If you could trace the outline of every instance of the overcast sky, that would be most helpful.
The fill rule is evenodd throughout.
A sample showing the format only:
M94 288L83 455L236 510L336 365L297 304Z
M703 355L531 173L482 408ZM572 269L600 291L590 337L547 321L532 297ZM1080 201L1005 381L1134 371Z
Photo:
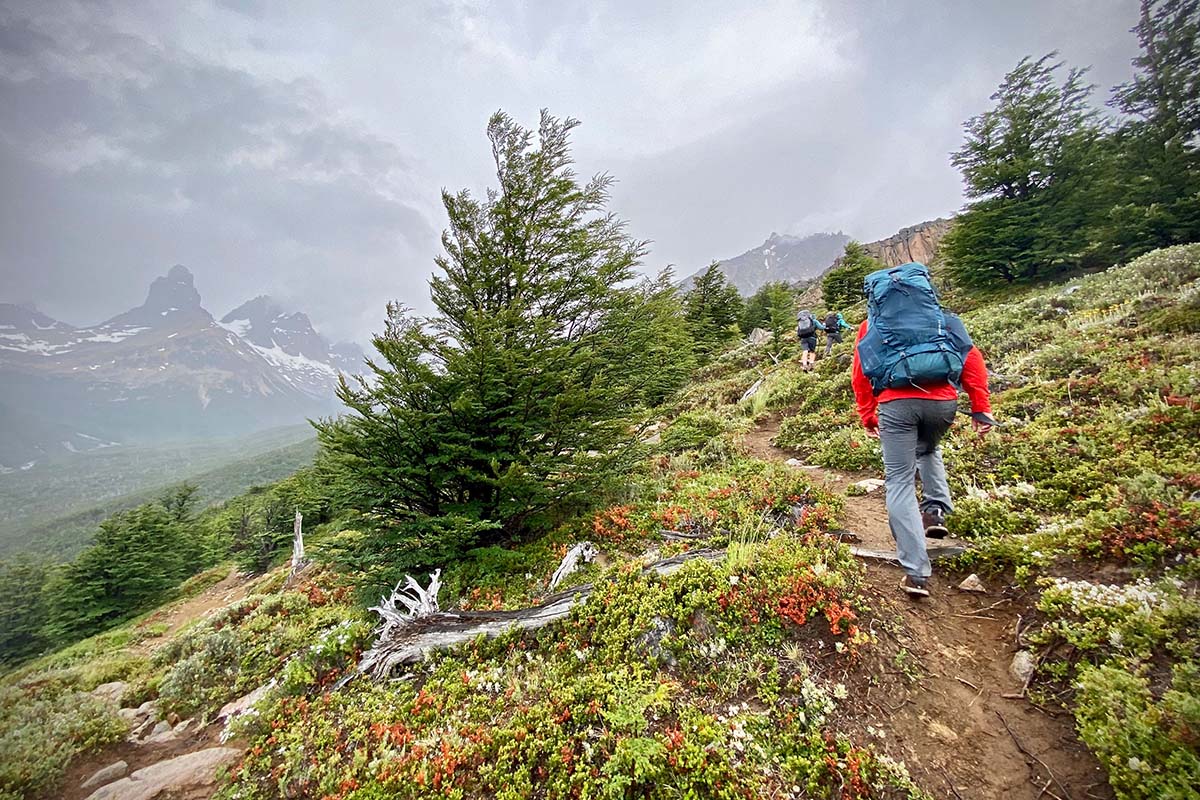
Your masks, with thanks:
M312 2L307 0L192 0L141 2L0 2L0 301L30 302L67 323L92 324L142 302L148 282L177 262L191 268L207 308L219 316L254 295L268 293L309 316L330 337L366 340L390 298L427 311L427 281L445 222L440 189L484 191L492 177L485 121L498 108L533 126L540 108L583 120L573 139L581 173L607 171L617 178L612 205L635 236L653 241L646 272L672 263L681 274L756 246L772 231L800 234L841 230L865 242L961 207L961 182L947 155L960 145L962 121L989 107L988 97L1021 56L1057 50L1072 65L1091 65L1100 97L1130 74L1137 9L1133 0L1087 0L740 2L621 0Z

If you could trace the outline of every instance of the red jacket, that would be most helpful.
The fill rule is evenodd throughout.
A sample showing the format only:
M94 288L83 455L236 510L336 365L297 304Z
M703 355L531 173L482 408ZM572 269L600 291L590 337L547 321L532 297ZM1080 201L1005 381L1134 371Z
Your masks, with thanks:
M869 380L863 373L856 344L868 331L868 321L863 321L859 329L853 354L852 383L856 399L857 411L865 427L874 428L878 426L877 408L879 404L893 400L910 398L940 400L953 400L958 398L958 391L951 383L915 388L886 389L879 395L875 397ZM978 348L972 346L966 357L961 377L961 383L969 398L972 412L991 413L988 375L983 358Z

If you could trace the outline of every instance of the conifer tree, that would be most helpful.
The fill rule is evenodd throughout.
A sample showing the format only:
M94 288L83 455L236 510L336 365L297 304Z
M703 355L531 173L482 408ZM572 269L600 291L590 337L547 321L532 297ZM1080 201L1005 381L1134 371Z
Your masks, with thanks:
M1063 64L1054 62L1055 52L1035 61L1025 57L1006 77L992 98L996 106L965 123L966 138L962 148L952 155L952 163L962 170L968 196L975 199L941 244L952 278L967 287L1032 280L1079 265L1089 243L1088 234L1103 203L1095 196L1102 179L1102 129L1088 101L1093 87L1083 82L1087 70L1070 68L1060 85L1056 76Z
M743 301L736 287L728 281L718 262L714 261L694 280L692 288L685 295L685 312L691 334L699 351L705 355L710 355L736 337L736 327L741 319L743 311Z
M383 332L373 340L379 357L369 362L373 380L342 384L338 394L352 414L317 424L324 468L338 474L358 507L381 516L377 536L364 546L395 569L434 564L503 532L518 534L564 503L581 499L636 456L636 412L680 385L689 354L677 307L664 294L664 283L637 284L635 270L646 248L625 233L623 224L605 210L611 178L601 175L581 184L570 166L569 133L579 123L543 112L536 136L499 111L488 124L498 184L482 201L465 192L442 194L449 221L430 291L437 314L425 320L392 303Z
M772 345L778 352L783 334L793 327L795 320L795 297L792 290L785 281L767 282L746 300L741 325L747 333L757 328L763 329L772 333Z
M114 515L101 523L94 543L69 564L59 568L46 582L46 597L48 608L47 633L53 640L66 641L96 632L154 604L188 573L179 558L180 526L160 504L146 504L133 510Z
M869 255L862 243L852 240L846 244L843 256L839 260L836 266L829 270L822 280L822 293L823 301L830 310L838 310L858 302L863 299L863 280L869 273L882 268L883 264Z
M0 562L0 665L12 664L37 653L46 643L42 631L46 618L46 607L43 589L49 568L46 563L30 557L20 557L10 562Z
M1113 260L1130 258L1154 248L1200 239L1200 0L1142 0L1138 26L1134 27L1141 49L1133 61L1135 72L1133 79L1114 88L1110 104L1128 117L1116 134L1114 146L1116 162L1113 191L1117 203L1103 223L1102 241L1111 249Z

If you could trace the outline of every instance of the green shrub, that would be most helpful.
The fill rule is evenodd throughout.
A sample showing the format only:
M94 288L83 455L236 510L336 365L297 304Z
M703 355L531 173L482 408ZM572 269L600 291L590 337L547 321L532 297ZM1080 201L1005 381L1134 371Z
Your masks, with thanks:
M1040 524L1037 516L1029 512L1014 511L1009 504L1001 500L968 497L956 501L954 510L948 519L948 524L956 537L971 539L990 537L1017 536L1032 533Z
M863 428L856 426L837 429L828 435L810 456L812 462L826 468L846 471L883 470L882 455L878 440L868 436Z
M664 430L661 440L661 448L667 452L677 453L687 450L699 449L729 428L731 422L719 413L706 410L698 410L681 414Z
M234 630L225 629L206 633L196 640L191 653L177 662L166 672L159 685L159 702L162 711L176 713L183 718L199 714L205 716L219 709L221 705L236 697L235 688L243 646Z
M70 760L76 755L120 739L128 730L126 723L117 717L104 702L88 694L67 688L61 683L49 682L30 687L10 686L0 687L0 798L18 798L49 792L61 778Z
M1109 781L1119 798L1154 800L1182 800L1195 797L1200 781L1200 758L1197 754L1197 738L1200 733L1200 671L1194 663L1176 664L1173 670L1171 688L1156 700L1145 673L1132 673L1117 665L1084 668L1080 672L1075 714L1081 738L1096 755L1108 773Z

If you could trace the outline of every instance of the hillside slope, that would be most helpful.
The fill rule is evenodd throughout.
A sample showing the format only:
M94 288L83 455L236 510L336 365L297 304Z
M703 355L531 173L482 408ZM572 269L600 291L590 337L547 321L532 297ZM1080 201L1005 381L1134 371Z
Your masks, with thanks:
M288 586L279 569L183 629L167 610L27 665L1 681L0 789L12 796L82 796L80 767L61 785L72 754L90 749L89 768L134 750L141 767L157 745L143 736L122 745L129 723L163 718L172 754L212 751L222 705L243 696L255 710L226 725L235 753L220 798L543 797L809 797L1193 797L1200 769L1194 742L1200 726L1200 600L1200 480L1196 475L1200 385L1200 244L1148 254L1129 266L961 311L993 372L994 406L1005 426L982 440L960 425L944 445L957 505L949 523L965 550L938 560L933 599L913 604L899 594L896 569L868 551L886 549L886 521L879 500L854 484L879 472L879 447L856 425L847 370L849 342L809 373L747 345L717 360L663 411L655 452L618 493L540 539L487 549L446 568L441 606L459 609L455 625L508 616L546 600L549 578L570 543L590 539L602 555L564 584L585 595L561 621L539 629L479 639L398 669L391 682L353 676L360 654L372 641L373 616L352 602L351 587L364 576L317 566ZM332 558L360 535L350 520L310 531L311 549ZM977 596L954 588L971 571L980 573L988 594ZM672 556L685 563L667 574L646 567ZM401 636L417 637L434 622L401 627Z

